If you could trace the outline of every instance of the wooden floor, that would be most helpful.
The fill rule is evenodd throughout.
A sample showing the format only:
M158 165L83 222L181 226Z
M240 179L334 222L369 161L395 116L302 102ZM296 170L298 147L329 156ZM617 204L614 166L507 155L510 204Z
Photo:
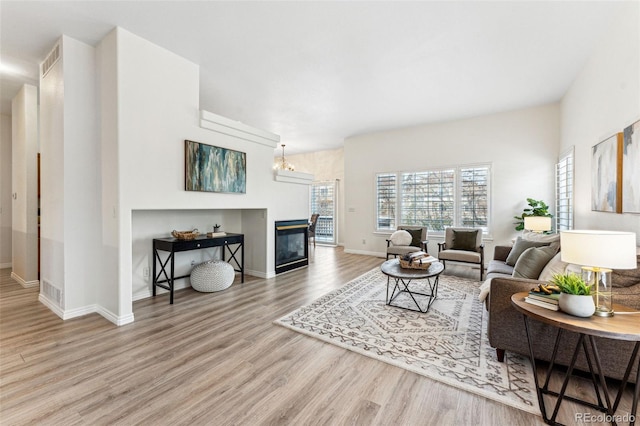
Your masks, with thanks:
M0 424L113 425L151 424L156 425L297 425L316 424L339 425L524 425L543 424L540 418L275 325L271 322L382 263L380 258L346 254L339 248L318 247L312 250L310 267L267 280L249 277L243 285L237 281L229 289L218 293L199 293L189 289L177 292L174 306L169 304L166 295L134 302L135 322L118 328L97 314L63 321L37 301L38 289L25 289L11 279L9 269L0 270ZM477 271L460 266L456 272L477 279Z

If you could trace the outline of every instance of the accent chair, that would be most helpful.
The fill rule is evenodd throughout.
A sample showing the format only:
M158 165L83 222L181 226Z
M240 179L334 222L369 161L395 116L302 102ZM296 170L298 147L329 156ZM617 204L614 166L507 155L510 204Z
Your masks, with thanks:
M412 242L408 245L395 245L391 239L387 239L387 252L386 259L388 260L391 255L395 258L410 253L418 251L423 251L427 252L427 248L428 242L427 238L428 232L427 227L416 226L400 225L396 230L405 230L412 235Z
M484 246L482 242L482 229L476 228L467 228L447 227L445 230L445 241L438 244L438 259L446 266L446 260L465 263L478 264L480 267L480 281L482 281L484 273Z

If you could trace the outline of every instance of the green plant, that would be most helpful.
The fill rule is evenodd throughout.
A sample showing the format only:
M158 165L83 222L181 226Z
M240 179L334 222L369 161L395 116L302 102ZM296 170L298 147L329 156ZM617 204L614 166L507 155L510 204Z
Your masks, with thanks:
M527 198L527 202L529 207L524 209L522 215L513 217L518 220L514 224L516 225L515 230L518 231L522 231L524 228L524 218L530 216L535 216L554 217L548 212L549 207L544 201L540 200L536 200L531 198Z
M591 285L587 285L585 281L578 275L574 273L570 273L568 274L557 274L553 275L551 282L557 286L562 293L577 295L591 295Z

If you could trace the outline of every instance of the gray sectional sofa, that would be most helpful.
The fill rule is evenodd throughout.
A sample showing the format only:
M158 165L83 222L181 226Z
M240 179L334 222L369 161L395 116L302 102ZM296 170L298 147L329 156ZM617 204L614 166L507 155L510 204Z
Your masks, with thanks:
M487 272L488 280L484 283L489 293L485 300L489 316L488 335L491 346L496 348L498 359L503 361L505 350L528 356L529 352L522 314L516 311L511 304L511 296L516 293L530 290L542 282L536 279L516 278L510 275L514 268L504 263L511 250L512 246L497 246ZM598 349L605 374L613 379L622 379L633 349L633 342L596 338ZM640 267L632 270L613 270L612 277L614 303L618 303L640 310ZM538 360L550 361L557 329L533 320L531 329L533 341L535 342L534 353ZM565 332L557 357L557 363L561 365L569 365L578 334ZM575 367L588 372L588 365L582 352ZM638 363L636 362L629 380L635 382ZM547 277L552 272L542 271ZM640 314L638 314L638 325L640 328ZM637 259L640 265L640 254ZM564 264L565 270L569 266Z

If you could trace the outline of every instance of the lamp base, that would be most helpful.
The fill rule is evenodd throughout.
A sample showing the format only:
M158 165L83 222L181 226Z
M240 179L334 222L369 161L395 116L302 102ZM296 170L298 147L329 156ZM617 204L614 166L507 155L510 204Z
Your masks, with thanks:
M611 277L612 270L604 268L582 266L582 279L595 290L594 299L596 307L594 315L602 317L610 317L614 315L612 304Z

